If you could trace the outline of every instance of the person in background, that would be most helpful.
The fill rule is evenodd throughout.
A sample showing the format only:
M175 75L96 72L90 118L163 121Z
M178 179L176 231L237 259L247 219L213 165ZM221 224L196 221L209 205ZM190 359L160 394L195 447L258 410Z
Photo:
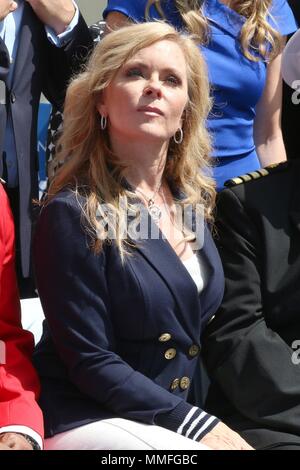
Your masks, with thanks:
M42 413L36 401L39 391L39 383L38 378L30 361L34 343L32 335L27 331L22 330L20 318L20 305L14 261L15 254L14 249L14 229L13 218L6 193L1 182L0 185L0 384L0 450L32 450L43 449L43 420Z
M236 430L256 448L280 450L300 450L300 347L299 297L300 287L300 196L299 192L300 160L296 159L265 170L260 177L254 172L229 181L228 188L220 193L217 206L217 243L222 260L225 274L225 293L222 304L215 317L204 332L203 341L203 355L211 380L207 406L211 413L217 413L230 426ZM289 86L300 79L300 30L289 42L283 53L282 68L283 77Z
M204 124L210 107L209 90L205 65L194 42L188 36L182 36L171 26L158 22L129 26L107 35L97 46L87 67L69 86L65 103L63 132L59 142L57 158L65 162L55 175L38 221L34 247L35 269L38 288L46 319L42 340L37 347L34 360L42 382L40 403L45 417L46 449L204 449L203 445L218 449L250 449L246 442L213 416L186 401L190 383L197 365L200 351L200 334L220 303L223 295L223 276L221 264L209 230L215 194L213 181L206 174L211 143ZM180 223L180 210L188 206L191 217Z
M300 450L300 386L300 348L299 300L300 284L300 244L299 193L300 161L295 159L264 171L264 176L258 177L255 172L233 179L228 188L220 193L217 208L217 224L218 238L217 242L225 273L225 294L220 308L203 335L203 356L211 381L206 406L211 413L217 413L226 424L236 430L256 449L272 449L276 450L293 449Z
M0 0L0 53L2 65L0 69L0 176L7 181L7 190L16 224L17 270L21 297L30 297L35 295L31 267L32 200L38 198L37 119L40 98L42 91L50 102L62 107L66 85L81 59L85 57L92 42L88 29L75 3L71 0L22 0L16 1Z
M208 119L208 128L213 137L213 146L214 176L217 182L218 189L222 189L226 180L233 177L287 159L281 131L282 82L280 74L281 54L286 35L295 31L297 26L290 8L286 0L235 0L108 0L104 15L108 30L115 29L129 20L139 22L162 18L181 30L186 30L199 36L199 46L207 61L214 105Z

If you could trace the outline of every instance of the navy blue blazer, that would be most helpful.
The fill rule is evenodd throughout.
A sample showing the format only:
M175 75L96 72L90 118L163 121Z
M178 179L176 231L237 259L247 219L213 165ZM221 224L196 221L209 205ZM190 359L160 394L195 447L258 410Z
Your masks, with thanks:
M33 359L40 376L42 385L40 403L44 413L46 437L104 418L116 416L162 426L185 435L193 419L197 425L188 437L197 439L211 430L218 420L186 402L190 383L195 371L200 350L200 339L202 328L217 309L223 297L224 277L221 262L210 233L206 226L202 252L209 268L209 282L200 296L195 284L183 264L167 241L162 239L150 239L141 241L122 265L118 250L114 244L106 245L99 255L90 249L91 242L83 223L81 206L85 201L78 201L71 191L66 190L59 193L41 212L36 231L34 247L35 270L39 293L46 318L42 340L38 345ZM186 418L186 428L180 427Z

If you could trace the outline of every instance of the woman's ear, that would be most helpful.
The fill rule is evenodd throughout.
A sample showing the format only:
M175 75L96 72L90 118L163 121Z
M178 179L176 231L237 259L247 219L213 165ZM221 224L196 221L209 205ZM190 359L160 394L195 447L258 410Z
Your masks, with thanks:
M96 106L96 108L101 116L107 117L107 108L105 102L105 96L103 92L99 95Z
M98 102L98 105L97 103L96 108L101 116L106 117L107 117L107 110L105 104L104 104L100 102Z

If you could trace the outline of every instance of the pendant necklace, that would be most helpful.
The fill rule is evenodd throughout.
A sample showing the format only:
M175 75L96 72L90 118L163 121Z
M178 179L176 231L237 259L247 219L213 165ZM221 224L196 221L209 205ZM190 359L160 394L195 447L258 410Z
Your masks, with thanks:
M139 192L144 198L147 202L148 211L153 219L155 223L158 223L161 217L162 213L161 209L160 208L156 203L155 205L155 198L160 189L162 185L162 180L153 194L149 199L140 189L136 188L135 187L135 192Z

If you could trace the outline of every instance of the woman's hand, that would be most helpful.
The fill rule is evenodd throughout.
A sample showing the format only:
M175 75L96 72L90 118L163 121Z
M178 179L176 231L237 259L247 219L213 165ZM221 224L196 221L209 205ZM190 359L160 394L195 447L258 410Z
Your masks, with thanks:
M26 0L31 6L38 17L43 23L51 27L55 31L57 35L64 32L66 28L72 20L75 14L76 10L72 0Z
M25 438L25 437L20 434L12 432L7 432L0 435L0 450L33 450L31 445Z
M17 9L18 5L17 2L9 0L0 0L0 21L1 21L11 12L12 12Z
M224 423L220 422L203 438L202 438L200 442L214 450L254 450L240 435L232 430L227 426Z
M0 441L0 451L4 450L2 451L8 450L12 450L11 448L4 444L3 445Z

